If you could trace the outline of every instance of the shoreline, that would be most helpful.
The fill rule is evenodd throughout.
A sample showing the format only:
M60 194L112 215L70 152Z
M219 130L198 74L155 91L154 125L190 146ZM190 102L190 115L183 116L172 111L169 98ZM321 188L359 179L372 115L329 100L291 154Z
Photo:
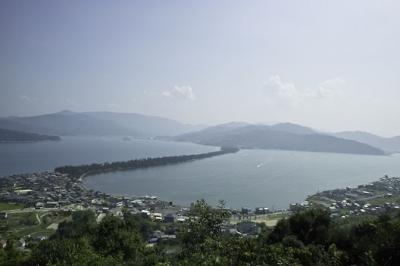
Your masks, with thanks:
M19 203L25 204L25 208L20 210L24 212L29 211L66 211L91 210L98 214L107 213L118 215L124 208L134 213L144 213L148 216L155 212L164 215L171 213L180 214L184 210L188 210L191 204L175 204L171 201L164 200L158 196L150 196L146 195L138 196L115 195L89 189L83 184L85 174L76 179L66 174L50 171L46 172L7 176L4 180L0 180L0 202ZM385 176L376 181L360 185L354 188L347 187L323 191L307 196L302 203L289 204L287 208L281 209L271 209L261 207L234 209L236 208L226 208L234 217L232 221L245 219L260 222L274 220L274 223L292 213L303 210L317 208L329 209L332 217L343 218L370 215L378 215L393 209L400 210L400 177L391 177ZM50 200L41 201L47 197L54 197Z

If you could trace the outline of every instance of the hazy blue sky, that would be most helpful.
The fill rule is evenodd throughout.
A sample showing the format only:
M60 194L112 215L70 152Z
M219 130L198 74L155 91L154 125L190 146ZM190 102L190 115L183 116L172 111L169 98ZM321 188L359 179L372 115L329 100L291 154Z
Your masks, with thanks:
M400 135L400 1L280 1L54 1L22 1L2 0L0 4L0 115L27 115L59 111L65 109L80 111L105 110L120 112L136 112L165 116L186 122L212 124L230 121L266 122L289 121L327 130L361 129L384 135Z

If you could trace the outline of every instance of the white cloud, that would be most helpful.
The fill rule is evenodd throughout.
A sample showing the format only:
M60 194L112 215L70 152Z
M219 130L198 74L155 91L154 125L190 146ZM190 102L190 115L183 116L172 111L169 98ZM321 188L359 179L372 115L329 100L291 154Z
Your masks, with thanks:
M174 86L171 90L163 91L161 94L166 97L175 98L181 98L185 99L194 100L196 99L196 97L191 86Z
M19 98L24 101L27 102L34 102L38 101L38 98L29 96L24 94L22 95L20 95Z
M119 104L113 103L107 103L106 106L108 109L119 109L121 106Z
M169 91L163 91L162 94L163 96L168 97L172 97L172 93Z
M273 98L277 98L283 100L287 100L293 104L296 105L301 101L302 96L300 92L296 86L292 83L286 82L283 81L279 75L274 75L270 77L266 85L268 91L267 92L269 97Z
M341 90L346 86L346 81L340 78L335 78L324 81L319 83L316 87L312 88L300 88L293 83L283 81L279 75L274 75L269 77L268 81L266 84L267 93L270 100L279 100L281 104L284 101L293 106L297 106L307 101L312 100L317 100L331 98L333 97Z
M331 97L335 96L336 93L342 90L346 87L347 83L344 79L338 78L334 78L322 82L318 85L314 95L318 98L324 98Z

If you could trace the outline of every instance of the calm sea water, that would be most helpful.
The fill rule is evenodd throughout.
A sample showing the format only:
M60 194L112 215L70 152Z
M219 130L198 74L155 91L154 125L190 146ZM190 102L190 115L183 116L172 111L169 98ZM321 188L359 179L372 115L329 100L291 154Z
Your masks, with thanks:
M323 190L353 186L374 181L387 174L393 176L400 176L400 155L381 156L354 155L304 152L252 150L243 150L236 154L231 154L182 164L124 172L107 173L89 177L84 182L87 187L118 195L156 195L166 200L185 205L202 198L206 199L209 203L214 204L221 200L225 200L228 206L234 208L248 207L252 208L261 206L278 209L287 208L290 203L302 202L307 196Z
M217 148L186 143L177 143L149 140L138 140L124 141L120 138L100 138L78 137L63 137L62 141L50 141L26 143L0 143L0 176L21 173L27 173L36 171L53 170L56 166L71 165L77 165L98 162L123 161L136 158L141 158L162 156L188 154L200 153L217 150Z
M400 176L400 155L384 156L373 156L283 151L243 150L238 153L220 156L182 164L131 171L109 173L88 177L84 181L86 187L117 195L156 195L166 200L185 205L202 198L213 204L222 199L226 201L228 206L233 208L262 206L279 209L288 207L290 203L303 201L307 195L323 190L363 184L376 180L386 174L393 176ZM146 140L123 141L119 138L64 138L59 142L42 142L18 144L14 143L0 144L0 176L37 171L50 170L57 166L69 164L80 164L96 162L117 161L149 157L199 153L217 150L217 148L191 144Z

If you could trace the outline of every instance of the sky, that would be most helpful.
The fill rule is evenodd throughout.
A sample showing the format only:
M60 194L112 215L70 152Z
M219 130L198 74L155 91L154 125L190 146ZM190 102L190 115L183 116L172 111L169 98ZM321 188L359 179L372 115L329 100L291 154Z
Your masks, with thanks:
M380 0L290 1L222 1L207 0L199 1L73 1L36 1L0 0L0 116L22 116L56 112L61 110L131 112L162 116L188 123L210 125L232 121L243 121L255 123L292 122L327 131L362 130L385 136L400 135L400 2Z

